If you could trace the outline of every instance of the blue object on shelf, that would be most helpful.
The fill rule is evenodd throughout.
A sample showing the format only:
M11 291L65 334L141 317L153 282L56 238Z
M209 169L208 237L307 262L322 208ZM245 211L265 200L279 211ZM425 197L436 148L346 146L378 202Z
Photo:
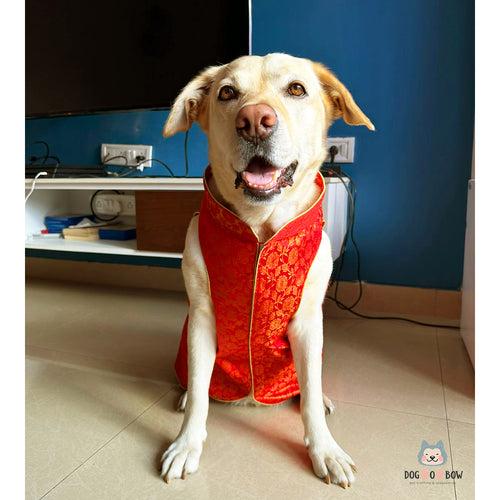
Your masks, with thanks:
M44 219L44 223L49 233L61 233L63 229L73 225L77 224L85 218L88 218L94 221L94 217L91 215L61 215L59 216L46 216Z
M99 239L118 240L127 240L136 239L136 228L129 226L120 226L106 226L99 229Z

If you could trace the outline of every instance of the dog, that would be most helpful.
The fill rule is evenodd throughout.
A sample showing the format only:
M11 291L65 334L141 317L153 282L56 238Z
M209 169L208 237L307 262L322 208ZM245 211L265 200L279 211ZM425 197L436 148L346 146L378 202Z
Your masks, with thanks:
M203 229L203 213L213 208L213 216L244 231L257 242L257 268L260 273L259 253L262 243L270 241L284 228L298 224L307 233L309 223L314 227L307 253L312 254L301 283L295 282L298 273L289 274L295 291L302 287L298 301L292 295L292 314L285 322L286 334L271 342L272 353L279 360L288 353L293 359L290 377L284 390L257 397L255 375L256 367L269 360L253 358L250 352L252 330L243 332L248 337L250 368L243 383L248 395L238 386L225 400L269 404L300 392L300 406L304 429L304 439L315 475L327 482L337 484L345 488L354 482L356 469L353 460L335 441L326 424L325 413L334 410L331 401L323 395L321 376L323 335L322 306L332 269L331 245L327 235L319 225L323 181L318 171L326 156L326 134L331 123L341 117L348 125L362 125L374 131L373 124L357 105L347 89L332 72L320 63L279 53L262 56L243 56L227 64L207 68L186 85L176 99L163 129L164 138L186 130L196 121L208 137L210 172L205 175L206 207L192 218L187 232L182 269L189 300L189 321L185 324L184 354L187 371L187 391L181 398L178 408L186 412L179 434L162 456L161 475L166 482L192 474L198 469L203 444L207 437L206 418L216 369L225 376L223 363L218 363L221 339L218 329L230 315L228 302L223 308L213 297L217 269L233 265L234 272L244 272L253 264L244 259L239 267L231 261L231 248L218 249L217 234ZM233 280L232 300L238 301L245 293L238 293L239 280ZM219 253L209 256L211 250L224 252L225 263L220 262ZM292 251L284 257L284 268L290 266ZM264 270L273 269L268 258ZM315 213L314 223L304 220ZM246 358L238 369L245 371ZM220 391L231 392L227 386Z

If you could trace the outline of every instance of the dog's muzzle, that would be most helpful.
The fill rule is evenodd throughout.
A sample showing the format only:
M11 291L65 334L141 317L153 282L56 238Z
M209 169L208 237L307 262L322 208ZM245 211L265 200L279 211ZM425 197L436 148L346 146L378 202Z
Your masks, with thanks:
M261 200L269 198L280 193L282 188L293 185L293 176L298 165L297 161L292 162L288 167L282 168L278 168L273 165L264 158L260 157L253 157L250 161L246 169L242 172L237 172L235 180L235 189L243 188L245 193L250 196Z

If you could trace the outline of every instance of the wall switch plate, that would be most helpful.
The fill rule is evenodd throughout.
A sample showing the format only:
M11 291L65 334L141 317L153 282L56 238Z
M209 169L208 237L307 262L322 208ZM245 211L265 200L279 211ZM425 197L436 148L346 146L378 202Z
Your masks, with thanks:
M139 162L135 159L139 156L143 157L144 159L148 159L152 158L152 153L153 147L150 145L135 145L113 144L101 144L101 161L106 164L113 165L136 167L138 170L143 171L144 167L152 167L151 162L145 162L137 166ZM115 158L108 161L105 160Z
M106 193L101 193L96 195L93 205L97 214L108 215L130 215L132 216L136 214L135 197L134 195L129 195Z
M354 163L355 139L354 137L327 137L327 147L328 149L334 145L338 147L338 152L335 157L335 163ZM328 155L328 161L330 159Z

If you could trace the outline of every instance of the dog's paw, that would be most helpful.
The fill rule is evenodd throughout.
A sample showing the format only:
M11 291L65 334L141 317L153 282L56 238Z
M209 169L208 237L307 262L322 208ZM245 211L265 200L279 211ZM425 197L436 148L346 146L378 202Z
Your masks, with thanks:
M325 413L325 415L330 415L334 413L335 409L334 403L323 393L323 402Z
M180 478L185 479L188 475L193 473L198 470L200 458L203 446L203 439L194 437L187 434L180 434L164 453L161 459L161 477L168 483L174 479Z
M177 411L180 412L184 412L185 410L187 399L187 391L184 391L180 397L177 406Z
M356 467L352 459L335 441L329 434L323 437L309 440L306 437L306 444L308 447L308 452L312 462L314 473L328 484L336 484L344 488L351 486L355 480L354 472L356 472Z

